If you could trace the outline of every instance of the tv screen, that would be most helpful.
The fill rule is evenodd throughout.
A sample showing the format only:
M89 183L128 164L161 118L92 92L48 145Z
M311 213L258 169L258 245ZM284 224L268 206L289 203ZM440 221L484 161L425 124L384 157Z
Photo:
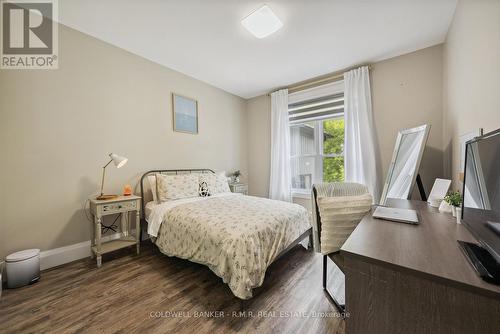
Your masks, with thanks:
M462 209L462 218L464 223L481 244L500 263L500 230L495 232L495 227L500 228L500 193L500 130L496 131L468 142L466 146L465 175L463 193L464 198Z

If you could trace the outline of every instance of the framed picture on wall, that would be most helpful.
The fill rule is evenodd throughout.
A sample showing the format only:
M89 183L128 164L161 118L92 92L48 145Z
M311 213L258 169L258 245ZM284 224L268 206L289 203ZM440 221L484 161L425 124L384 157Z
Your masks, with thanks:
M198 102L191 98L176 94L177 93L172 93L173 126L174 131L193 134L198 134Z

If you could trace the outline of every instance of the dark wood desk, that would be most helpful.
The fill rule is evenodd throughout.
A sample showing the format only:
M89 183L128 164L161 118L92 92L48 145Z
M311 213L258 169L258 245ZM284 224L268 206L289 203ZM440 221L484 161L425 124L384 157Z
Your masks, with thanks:
M500 333L500 287L485 282L478 277L458 247L456 240L475 241L472 235L449 214L444 214L420 201L390 200L389 206L415 209L419 213L420 225L413 225L386 221L372 218L371 213L366 215L340 250L345 259L346 289L346 311L350 314L346 319L346 333L496 333Z

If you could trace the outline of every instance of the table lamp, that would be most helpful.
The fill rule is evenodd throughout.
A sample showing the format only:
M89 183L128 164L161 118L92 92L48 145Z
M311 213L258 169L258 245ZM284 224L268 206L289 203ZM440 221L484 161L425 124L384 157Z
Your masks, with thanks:
M100 200L106 200L113 199L118 197L118 195L104 195L103 191L105 176L105 170L108 165L112 162L113 162L117 169L123 166L127 163L128 159L126 158L110 152L109 157L110 155L110 160L104 167L103 165L102 173L101 190L100 195L95 199Z

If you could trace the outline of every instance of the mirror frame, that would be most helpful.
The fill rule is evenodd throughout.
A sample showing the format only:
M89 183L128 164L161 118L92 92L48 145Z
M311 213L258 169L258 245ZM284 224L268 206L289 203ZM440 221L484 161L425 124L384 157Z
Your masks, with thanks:
M394 171L395 164L403 136L412 133L424 131L423 145L421 145L414 171L412 176L412 180L410 184L410 188L407 199L411 196L416 180L421 161L426 145L428 137L430 130L430 124L425 124L420 126L412 128L400 130L397 137L391 161L384 184L384 186L380 201L381 206L386 206L387 196L388 190L391 178Z

